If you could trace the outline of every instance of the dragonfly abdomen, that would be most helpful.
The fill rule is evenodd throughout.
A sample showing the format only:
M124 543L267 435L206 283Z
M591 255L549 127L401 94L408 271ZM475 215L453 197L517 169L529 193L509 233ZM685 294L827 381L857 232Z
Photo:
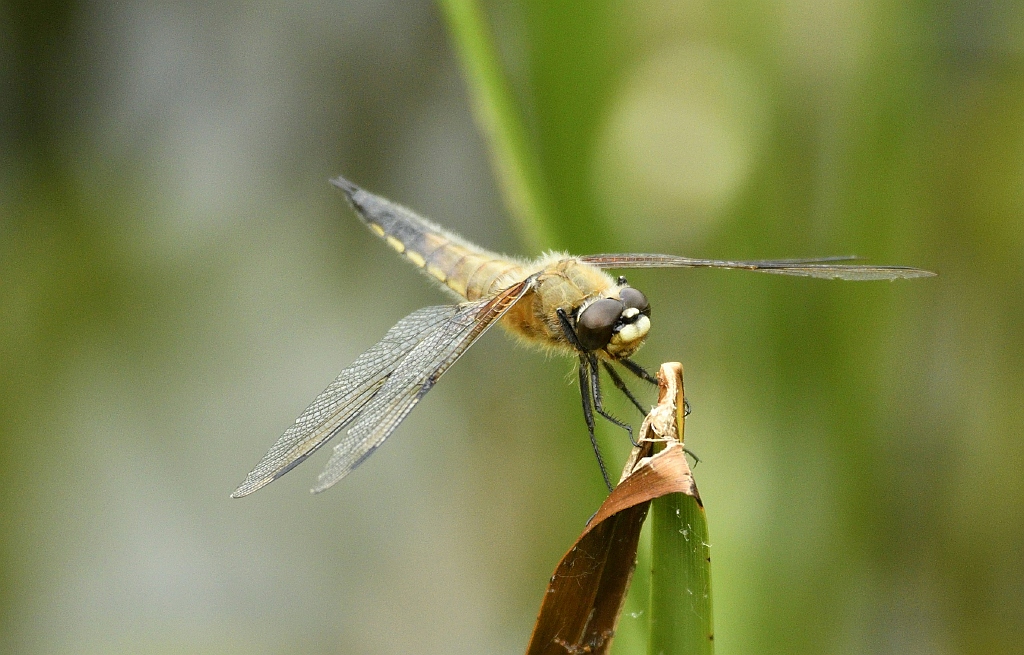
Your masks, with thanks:
M495 285L500 280L507 286L521 279L522 265L474 245L434 224L404 207L368 192L341 177L337 178L333 183L345 192L356 212L372 231L383 239L391 247L431 277L440 282L463 299L474 300L496 290Z

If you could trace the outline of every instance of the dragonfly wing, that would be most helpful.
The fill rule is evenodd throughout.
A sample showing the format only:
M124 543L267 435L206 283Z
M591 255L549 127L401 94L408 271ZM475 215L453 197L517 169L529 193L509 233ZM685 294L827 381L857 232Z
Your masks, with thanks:
M411 350L368 403L361 410L348 431L334 447L334 452L312 491L318 493L332 486L362 463L397 427L419 401L433 386L440 377L474 342L523 296L533 283L531 278L505 290L493 298L457 305L458 311L428 334Z
M353 364L343 370L335 381L322 392L271 448L238 488L232 493L232 497L241 497L249 494L283 475L310 455L352 421L362 407L376 394L398 366L416 346L460 313L460 305L428 307L414 312L401 320L387 332L380 341L357 358Z
M652 268L666 267L677 268L713 268L751 270L765 273L831 279L860 280L892 280L935 276L933 272L905 266L879 266L852 264L838 264L834 262L856 259L852 257L835 257L779 260L738 261L702 259L660 254L601 254L578 257L580 260L603 269Z

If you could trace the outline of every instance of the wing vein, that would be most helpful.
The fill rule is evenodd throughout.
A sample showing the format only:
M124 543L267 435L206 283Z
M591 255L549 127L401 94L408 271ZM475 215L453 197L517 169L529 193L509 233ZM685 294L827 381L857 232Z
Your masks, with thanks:
M418 344L459 313L460 305L448 305L423 308L405 317L389 330L381 340L361 355L348 367L318 396L271 448L231 496L238 497L247 495L276 479L304 460L356 418L361 410L379 391L400 364Z
M488 329L523 296L533 283L533 278L529 278L489 299L461 304L457 313L424 337L407 355L375 395L363 407L345 435L334 447L334 452L312 491L317 493L329 488L361 464L396 428L450 366Z
M740 261L703 259L651 253L635 253L631 254L604 254L580 256L579 260L604 269L652 268L670 267L675 268L712 268L750 270L764 273L830 279L861 280L892 280L935 276L933 272L911 267L899 266L882 266L851 264L837 264L833 262L855 259L854 257L835 257L771 260Z

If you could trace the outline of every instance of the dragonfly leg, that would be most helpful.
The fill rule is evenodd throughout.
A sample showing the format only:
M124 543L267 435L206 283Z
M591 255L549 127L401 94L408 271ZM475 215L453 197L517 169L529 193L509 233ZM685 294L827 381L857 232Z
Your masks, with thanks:
M601 361L616 387L622 391L645 416L647 415L643 408L630 392L621 378L608 362ZM694 468L701 460L695 453L684 446L683 451L694 459ZM689 405L684 398L684 415L688 416L690 413Z
M593 410L596 410L602 417L627 431L632 445L637 446L631 426L619 420L604 410L601 396L599 374L596 356L585 349L579 341L576 332L563 307L556 310L564 334L569 342L579 353L580 365L579 369L581 396L592 443L608 488L612 489L603 460L599 452L594 432ZM643 413L642 408L627 389L619 376L613 372L613 383L624 392Z
M612 380L614 385L627 396L640 412L646 416L646 412L627 387L624 382L611 365L607 361L602 361L603 366L608 373ZM694 467L702 460L689 448L683 447L684 453L690 455L694 460ZM684 398L684 408L685 416L689 416L690 410L688 404Z
M581 353L579 359L579 379L581 396L584 416L588 429L590 440L606 486L610 492L613 488L595 436L595 424L591 402L590 365L585 355Z
M608 361L601 361L602 364L612 381L615 387L621 391L632 403L638 409L642 415L646 416L647 412L639 401L635 397L628 388L622 379Z
M563 308L557 308L556 311L564 334L572 347L582 354L586 352L578 339L577 333Z
M627 431L630 441L634 447L640 445L634 440L632 428L630 425L619 420L604 410L600 388L599 371L597 364L597 357L590 352L586 356L589 362L589 374L593 397L594 408L597 412L601 416L612 423Z
M639 364L628 358L617 360L628 370L641 379L653 384L657 384L657 379ZM689 416L691 412L691 408L688 401L684 396L684 416Z
M563 332L570 343L581 354L586 352L580 343L573 327L564 309L558 308L556 312L559 318ZM617 389L618 387L644 416L647 412L632 394L616 371L605 361L601 361ZM656 380L640 366L630 360L626 360L630 366L626 367L643 379L657 384ZM588 353L587 356L591 358L592 372L596 379L597 372L596 363L596 357ZM604 415L603 407L597 411L616 424L623 425L616 420ZM595 382L595 388L599 388L599 382ZM599 397L599 393L594 396Z
M623 358L618 360L625 368L641 379L646 381L657 386L658 380L639 364L628 358Z

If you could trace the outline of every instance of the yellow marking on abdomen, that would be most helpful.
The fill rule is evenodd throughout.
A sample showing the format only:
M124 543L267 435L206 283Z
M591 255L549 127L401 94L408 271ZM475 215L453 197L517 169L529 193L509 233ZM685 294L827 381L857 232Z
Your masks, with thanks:
M463 263L467 258L474 257L466 249L456 244L445 243L430 254L426 269L429 274L443 283L455 292L464 298L466 297L466 280L461 269Z
M391 246L395 250L400 253L404 253L407 247L398 239L390 235L384 237L387 244Z
M384 239L387 244L433 278L439 281L460 296L471 300L479 298L495 290L491 288L499 278L521 267L517 264L503 259L490 253L456 242L441 232L424 230L408 243L389 233L379 224L367 222L373 232Z
M447 275L445 271L433 265L429 265L424 268L430 275L441 282L447 282Z

